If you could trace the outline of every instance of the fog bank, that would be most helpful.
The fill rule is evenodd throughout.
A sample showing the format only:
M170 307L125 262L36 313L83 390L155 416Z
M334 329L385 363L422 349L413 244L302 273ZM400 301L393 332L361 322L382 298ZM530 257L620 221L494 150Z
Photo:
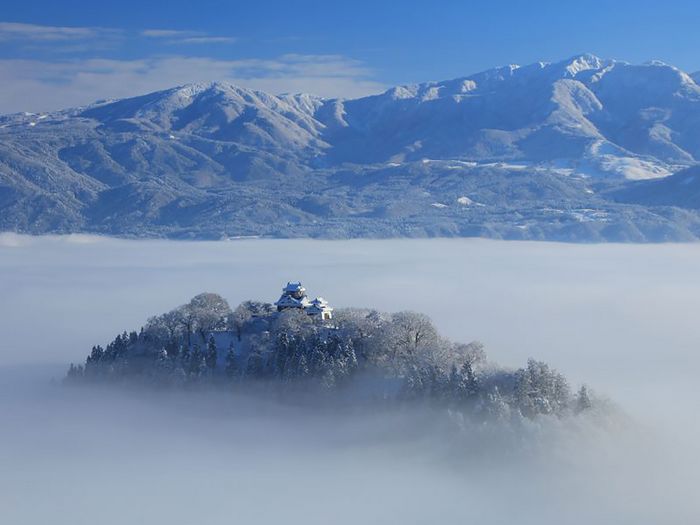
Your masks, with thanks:
M700 307L700 245L575 245L467 240L317 241L244 241L213 243L115 240L80 236L35 238L0 234L0 469L0 506L9 523L231 523L413 523L465 521L539 523L690 523L700 515L694 492L700 470L700 430L695 415L700 407L700 391L696 383L700 338L696 317ZM482 340L490 357L506 366L522 366L528 357L543 359L578 383L583 382L615 401L630 418L599 425L555 422L518 429L459 429L460 423L449 415L422 411L330 414L252 399L64 389L49 385L48 378L61 375L67 361L82 361L93 344L104 344L124 329L138 329L148 317L183 303L200 291L220 292L233 305L248 298L275 301L284 282L297 279L336 306L365 306L390 311L410 309L429 313L442 333L458 341Z
M694 494L698 479L684 452L669 447L664 440L637 434L638 427L616 422L599 427L597 422L552 420L523 426L463 427L446 413L422 409L350 411L320 411L245 397L233 399L205 393L162 393L81 388L69 389L24 382L26 373L35 378L36 368L14 368L14 387L3 381L0 414L4 429L0 451L0 497L5 521L16 524L227 523L450 523L475 520L482 523L505 523L517 518L519 523L622 524L690 523L699 510Z

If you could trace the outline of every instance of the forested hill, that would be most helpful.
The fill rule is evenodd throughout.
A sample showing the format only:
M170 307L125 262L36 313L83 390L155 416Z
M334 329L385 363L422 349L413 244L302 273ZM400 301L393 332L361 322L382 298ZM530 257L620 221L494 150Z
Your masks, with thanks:
M404 312L389 314L367 309L339 309L331 321L313 318L297 308L279 312L269 303L246 301L232 311L225 299L216 294L204 293L195 297L187 304L150 319L140 331L120 334L105 347L94 346L84 365L71 365L66 378L66 384L136 383L155 387L185 389L206 385L230 389L256 384L271 388L308 389L319 394L334 392L351 392L358 400L381 399L390 402L426 401L459 409L479 417L534 417L547 414L562 415L577 414L596 405L584 385L573 395L565 377L542 362L530 360L526 367L513 371L496 366L488 361L482 345L476 342L461 344L441 337L428 317L420 313Z

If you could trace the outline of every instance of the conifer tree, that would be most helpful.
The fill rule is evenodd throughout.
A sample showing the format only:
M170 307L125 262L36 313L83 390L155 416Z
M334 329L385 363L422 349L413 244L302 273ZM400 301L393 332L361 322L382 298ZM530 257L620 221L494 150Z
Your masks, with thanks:
M73 363L71 363L65 379L66 379L67 382L76 382L79 378L81 374L80 373L80 369Z
M185 372L189 372L190 366L191 357L191 353L188 346L182 345L179 352L179 360L180 366Z
M485 413L489 418L496 419L505 419L509 417L511 412L510 407L499 391L498 387L494 387L494 391L486 395L485 403L483 407Z
M100 362L104 355L104 351L101 346L97 345L98 346L93 346L91 353L89 357L90 361L95 362Z
M532 398L533 391L533 387L531 383L530 377L526 370L520 369L516 374L515 382L514 397L515 404L523 416L530 417L535 414L535 405Z
M217 363L218 353L215 339L214 339L213 335L210 335L207 345L207 350L205 356L205 360L207 368L212 372L216 367Z
M199 377L202 373L206 366L204 353L203 353L198 344L195 344L192 352L191 353L189 371L190 375L195 377Z
M582 385L578 392L576 396L575 412L580 413L588 410L592 408L592 403L586 385Z
M238 369L234 346L233 342L231 342L226 357L226 364L225 371L228 378L233 378L237 375Z
M470 360L466 360L462 368L461 374L464 382L464 391L465 399L470 400L474 400L479 394L479 385Z

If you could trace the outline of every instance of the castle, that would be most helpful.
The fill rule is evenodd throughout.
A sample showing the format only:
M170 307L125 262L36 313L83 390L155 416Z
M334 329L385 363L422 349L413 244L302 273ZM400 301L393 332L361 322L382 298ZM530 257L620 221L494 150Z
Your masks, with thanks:
M306 289L302 286L301 282L288 282L283 289L281 297L275 304L279 312L291 308L299 308L309 315L325 320L331 320L333 308L331 308L326 300L321 297L318 297L310 301L306 294Z

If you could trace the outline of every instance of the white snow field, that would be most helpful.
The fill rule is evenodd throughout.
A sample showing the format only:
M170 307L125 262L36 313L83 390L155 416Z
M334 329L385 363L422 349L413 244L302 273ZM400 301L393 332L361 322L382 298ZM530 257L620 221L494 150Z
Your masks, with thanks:
M454 239L371 241L242 240L226 242L131 241L82 236L28 237L6 234L0 236L0 519L7 524L241 523L310 524L393 523L684 524L698 522L700 503L695 495L700 478L700 404L699 245L582 245ZM93 344L105 344L121 331L139 328L150 315L162 313L202 291L220 292L232 305L249 298L275 301L283 284L299 278L311 293L327 298L335 307L366 306L384 310L419 310L431 315L444 335L465 341L482 340L490 357L504 365L521 367L529 356L545 360L579 385L582 381L617 404L622 414L604 424L556 422L512 428L466 426L459 434L456 419L424 411L316 412L290 404L204 393L152 393L62 388L49 382L61 376L69 361L82 361Z

